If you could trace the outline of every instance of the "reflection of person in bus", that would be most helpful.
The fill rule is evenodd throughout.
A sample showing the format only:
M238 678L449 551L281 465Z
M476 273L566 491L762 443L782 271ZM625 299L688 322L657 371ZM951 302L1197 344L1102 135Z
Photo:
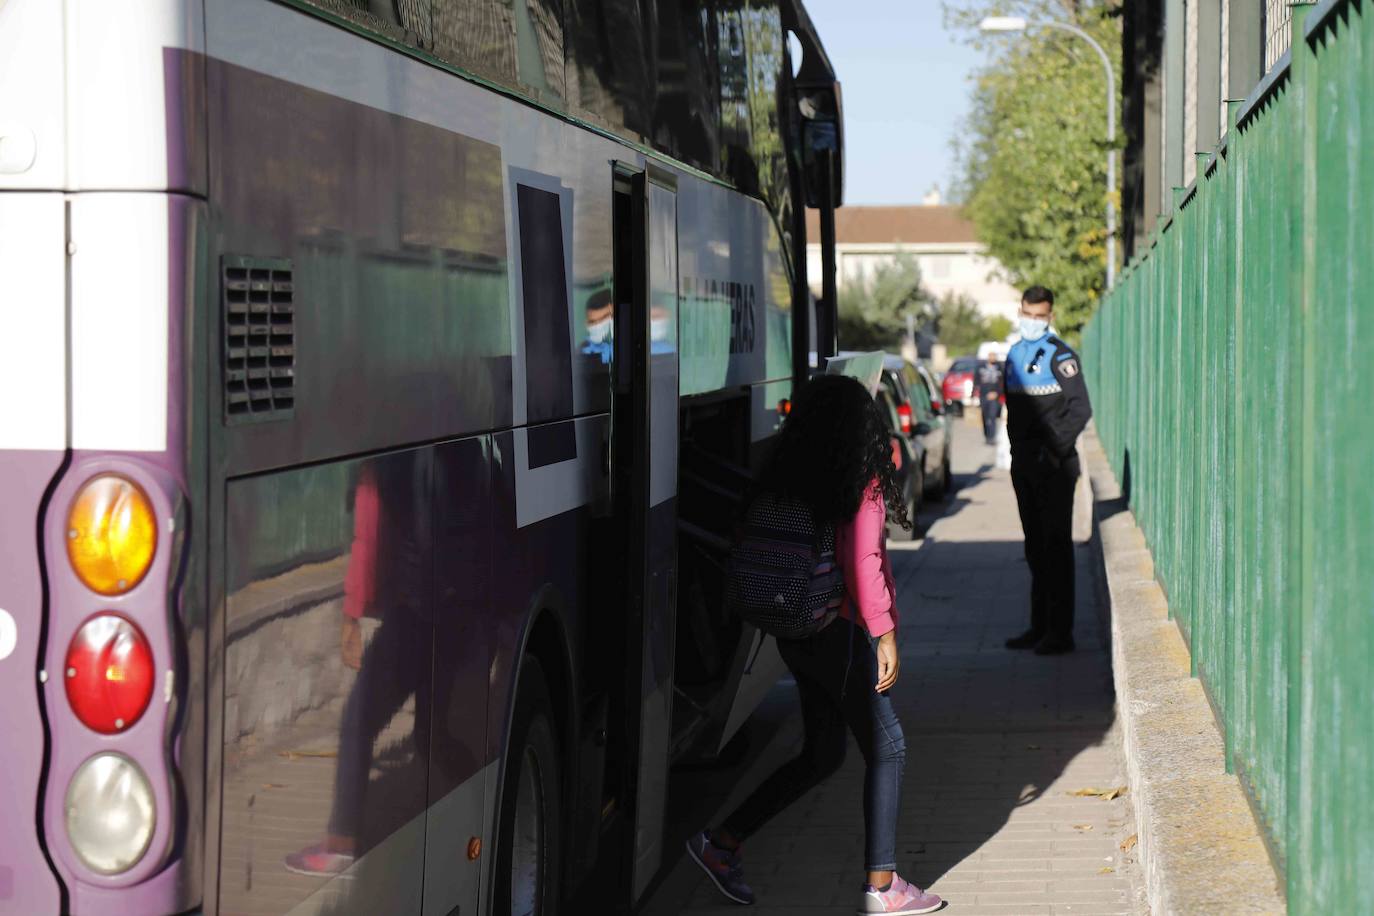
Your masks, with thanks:
M427 691L420 689L429 670L428 620L421 620L426 572L415 521L427 508L425 483L418 462L392 460L365 465L354 492L354 532L345 579L339 652L342 664L358 672L342 713L332 808L324 841L285 857L286 869L301 874L330 877L346 870L357 857L374 744L379 734L413 692L417 698L413 729L417 747L422 750L428 743L429 714ZM380 617L381 623L365 647L361 617Z
M940 898L911 885L896 874L899 799L905 758L905 738L888 694L898 677L896 593L885 546L886 521L908 527L904 500L896 483L887 429L869 392L856 379L835 375L816 377L799 390L757 485L762 492L791 498L809 508L814 519L835 526L835 556L843 571L845 594L837 618L809 638L776 640L779 652L796 681L802 708L804 743L800 755L777 770L717 826L700 832L687 841L688 851L726 897L738 903L752 903L755 897L741 875L740 842L839 768L846 750L846 725L855 738L866 762L864 794L866 882L858 913L930 913L941 906Z
M614 303L611 291L603 288L592 294L588 299L585 310L585 338L580 349L583 354L597 357L605 366L612 362L613 344Z

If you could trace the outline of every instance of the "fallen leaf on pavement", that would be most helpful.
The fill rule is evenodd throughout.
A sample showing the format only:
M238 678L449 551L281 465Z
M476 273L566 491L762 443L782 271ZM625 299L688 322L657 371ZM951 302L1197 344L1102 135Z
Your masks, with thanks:
M1080 831L1090 831L1094 829L1093 824L1073 824L1073 828Z
M1128 791L1128 787L1124 786L1108 788L1085 787L1071 792L1065 793L1071 796L1084 797L1098 797L1104 800L1111 800L1123 795Z
M1039 750L1041 746L1034 744L1029 744L1025 746L1027 750Z
M1119 844L1119 848L1124 852L1128 852L1138 844L1138 834L1132 834Z
M1106 866L1098 870L1098 874L1106 874L1113 873L1114 869L1110 866Z

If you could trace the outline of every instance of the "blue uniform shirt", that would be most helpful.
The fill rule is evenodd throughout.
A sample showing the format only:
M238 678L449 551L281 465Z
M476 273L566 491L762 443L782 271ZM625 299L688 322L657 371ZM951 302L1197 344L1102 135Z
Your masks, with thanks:
M1015 455L1046 446L1062 459L1073 452L1078 437L1091 415L1091 407L1077 354L1056 336L1048 333L1035 340L1021 340L1011 347L1004 365L1006 401L1008 412L1008 434Z

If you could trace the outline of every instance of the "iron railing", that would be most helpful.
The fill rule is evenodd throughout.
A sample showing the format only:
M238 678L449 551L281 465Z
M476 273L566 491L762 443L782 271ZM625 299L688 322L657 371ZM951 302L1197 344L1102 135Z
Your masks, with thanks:
M1230 128L1217 153L1200 158L1196 185L1176 192L1175 207L1084 331L1084 354L1101 437L1153 552L1158 577L1224 730L1228 765L1241 775L1284 874L1293 913L1364 912L1374 899L1374 588L1374 218L1374 8L1369 3L1329 1L1293 10L1290 63L1273 71L1250 101L1229 109Z

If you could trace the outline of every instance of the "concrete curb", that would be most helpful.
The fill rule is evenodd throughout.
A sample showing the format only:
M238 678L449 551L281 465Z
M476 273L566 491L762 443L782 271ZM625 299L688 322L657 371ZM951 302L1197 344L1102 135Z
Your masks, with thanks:
M1286 913L1281 884L1238 778L1226 772L1223 738L1200 682L1190 675L1190 654L1154 575L1152 556L1127 506L1094 430L1090 428L1082 440L1110 606L1113 673L1131 798L1139 830L1139 855L1145 874L1147 899L1153 913Z

